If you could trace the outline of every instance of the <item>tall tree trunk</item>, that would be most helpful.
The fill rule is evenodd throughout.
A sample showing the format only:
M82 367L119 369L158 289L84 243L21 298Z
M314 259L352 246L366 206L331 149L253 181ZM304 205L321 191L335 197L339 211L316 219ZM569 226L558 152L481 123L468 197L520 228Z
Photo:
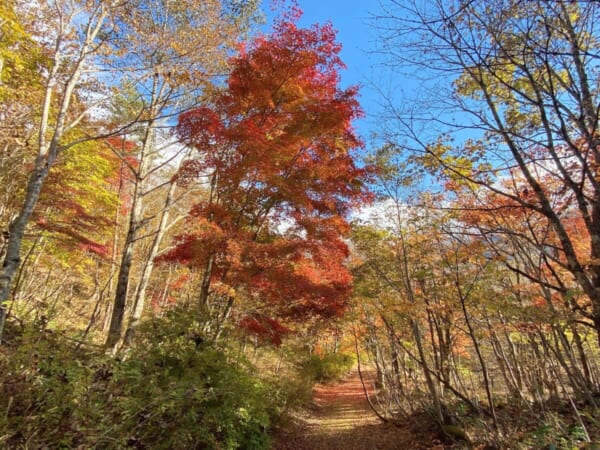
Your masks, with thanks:
M172 204L176 187L176 183L172 182L169 186L160 220L157 228L145 266L143 268L141 277L132 307L132 311L129 321L124 340L124 345L130 346L137 326L141 318L144 310L146 293L153 270L154 266L154 260L158 254L168 223Z
M26 192L25 201L21 210L18 215L9 225L9 234L6 248L6 252L0 275L0 343L2 338L7 313L7 302L10 296L13 281L21 262L21 250L26 227L33 213L38 200L45 180L49 172L50 164L42 164L42 157L39 157L36 166L38 166L31 176L29 180Z
M218 319L215 327L215 331L213 341L215 342L219 340L224 328L224 326L228 320L231 314L235 300L234 297L229 297L225 308L222 314Z
M411 326L418 352L419 358L419 363L422 367L428 389L432 399L435 409L438 422L440 426L445 425L445 417L443 407L439 395L437 387L431 375L431 370L428 365L423 344L419 324L417 320L411 320Z
M466 299L459 282L459 274L456 273L455 287L459 298L464 319L468 329L468 333L471 339L481 367L483 376L484 386L493 422L494 428L497 432L499 428L498 421L496 414L492 392L491 381L489 377L488 369L477 338L468 312L466 306Z
M138 230L140 226L140 217L142 209L142 202L134 198L134 204L131 211L128 232L124 244L119 271L115 296L108 333L105 345L109 349L114 350L121 338L129 283L129 276L133 258L134 247Z
M110 270L107 278L106 293L107 303L104 308L104 314L102 331L107 332L110 325L110 320L112 317L113 304L112 300L114 297L115 287L115 283L118 265L117 259L119 247L119 233L121 220L121 214L120 207L117 207L115 212L113 232L113 241L110 264ZM117 192L119 201L122 199L124 185L124 172L126 168L122 161L121 164L119 174L119 183Z
M139 167L134 173L135 181L127 233L123 246L121 262L117 279L117 284L109 328L105 345L107 349L115 352L122 337L125 312L129 289L130 273L133 261L134 248L138 238L137 234L143 223L142 215L143 209L145 181L148 174L147 170L149 153L154 143L154 129L159 111L158 105L165 88L165 84L160 85L159 77L153 77L152 88L150 96L149 114L151 118L146 125L141 142L139 156Z
M140 166L139 171L136 175L136 179L133 193L127 233L124 241L117 281L116 291L111 314L111 318L109 328L105 345L108 349L115 350L121 338L130 278L130 272L133 260L133 255L138 231L141 226L141 219L143 208L143 201L142 197L143 189L144 155L150 132L150 125L148 125L143 142L140 159Z

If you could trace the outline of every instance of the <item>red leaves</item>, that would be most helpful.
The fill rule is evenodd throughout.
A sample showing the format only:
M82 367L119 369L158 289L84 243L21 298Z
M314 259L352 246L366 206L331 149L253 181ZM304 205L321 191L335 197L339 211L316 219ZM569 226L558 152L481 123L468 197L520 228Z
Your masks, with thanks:
M287 203L308 212L317 211L336 214L344 212L353 201L363 201L367 197L361 181L368 171L356 167L351 152L363 145L351 129L351 121L362 114L356 99L356 88L342 90L337 87L339 79L337 72L343 65L337 55L341 47L335 41L335 34L330 25L299 30L295 24L282 22L277 25L273 34L259 38L242 54L232 59L233 69L228 81L228 88L217 97L212 108L201 107L182 115L179 120L178 132L183 141L199 150L199 162L192 168L197 171L217 171L221 188L229 190L229 198L243 198L247 194L257 202L277 195L277 203Z
M108 257L109 253L108 248L104 245L93 242L87 241L89 242L81 242L77 245L84 251L95 254L102 257Z
M61 242L63 247L73 247L78 248L86 252L92 253L102 257L108 257L109 254L107 246L91 240L86 237L70 224L62 224L56 221L50 222L43 218L39 218L36 223L39 227L47 231L58 234L62 236L62 240Z
M193 267L203 267L211 255L222 251L226 235L216 224L202 218L193 228L190 233L176 237L174 249L166 253L157 259L158 262L178 262Z
M227 82L227 88L218 94L211 107L201 107L179 117L178 132L183 141L198 150L198 158L185 164L178 177L184 181L197 176L210 176L213 180L213 191L210 199L195 206L190 213L190 230L187 235L179 237L175 249L162 259L208 268L208 260L213 261L211 279L269 304L272 312L280 316L302 318L312 314L334 317L343 311L350 291L351 277L345 266L348 250L342 239L350 231L345 215L351 207L370 198L364 184L369 169L356 167L352 153L362 146L350 123L362 114L356 99L357 88L340 90L338 70L344 67L338 55L340 48L331 25L299 29L294 22L278 22L272 34L258 38L231 60L232 71ZM242 326L271 339L282 330L266 319L253 316L242 321Z
M223 126L218 116L214 111L207 107L201 107L182 114L179 118L179 128L180 136L185 143L192 144L200 149L207 148L213 143L212 139L224 132Z
M253 315L251 316L245 316L239 323L239 327L243 330L255 335L262 341L266 341L277 346L281 345L282 341L282 337L290 332L290 329L286 327L276 320L262 315Z
M281 238L269 244L253 244L243 258L253 270L246 273L239 273L237 282L243 281L251 290L278 310L281 315L297 319L302 319L315 314L330 317L339 316L343 310L350 293L352 278L345 265L347 247L339 240L328 241L324 240L285 239Z

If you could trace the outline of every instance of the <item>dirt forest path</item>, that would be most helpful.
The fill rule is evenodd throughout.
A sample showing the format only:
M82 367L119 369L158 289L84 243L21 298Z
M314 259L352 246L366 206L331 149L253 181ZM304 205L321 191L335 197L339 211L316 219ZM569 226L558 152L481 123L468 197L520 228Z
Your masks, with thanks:
M317 385L313 392L313 406L297 418L296 423L276 437L275 450L379 450L441 448L436 446L434 442L427 443L410 428L400 428L391 424L384 423L376 416L368 405L358 371L354 370L341 382L335 384Z

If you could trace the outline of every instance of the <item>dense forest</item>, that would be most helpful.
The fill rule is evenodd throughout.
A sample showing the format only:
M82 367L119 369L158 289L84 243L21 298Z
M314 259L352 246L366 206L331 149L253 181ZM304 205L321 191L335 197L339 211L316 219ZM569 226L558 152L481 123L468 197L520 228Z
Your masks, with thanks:
M313 385L352 378L377 421L414 440L389 438L387 448L571 449L600 447L600 3L581 0L381 0L367 20L377 37L378 70L412 79L411 88L391 93L381 86L378 112L362 110L359 87L342 84L343 60L334 22L300 27L302 2L263 4L257 0L1 0L0 13L0 447L10 449L227 449L312 448L290 440L289 433L325 394ZM366 116L376 122L371 136L360 136L355 123ZM358 448L370 448L350 429L349 440ZM326 448L356 448L331 441Z

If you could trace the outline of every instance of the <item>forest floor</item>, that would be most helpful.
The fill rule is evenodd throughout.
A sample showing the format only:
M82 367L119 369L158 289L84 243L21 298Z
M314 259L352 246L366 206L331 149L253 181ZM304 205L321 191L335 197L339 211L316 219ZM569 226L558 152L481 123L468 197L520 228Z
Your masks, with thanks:
M313 400L310 407L297 414L291 424L278 432L275 438L274 450L361 450L442 449L447 448L440 441L435 434L408 424L404 427L382 422L373 412L366 399L358 371L354 369L343 381L332 384L317 384L313 391ZM372 382L366 381L366 386L372 386ZM365 378L372 374L366 373Z

